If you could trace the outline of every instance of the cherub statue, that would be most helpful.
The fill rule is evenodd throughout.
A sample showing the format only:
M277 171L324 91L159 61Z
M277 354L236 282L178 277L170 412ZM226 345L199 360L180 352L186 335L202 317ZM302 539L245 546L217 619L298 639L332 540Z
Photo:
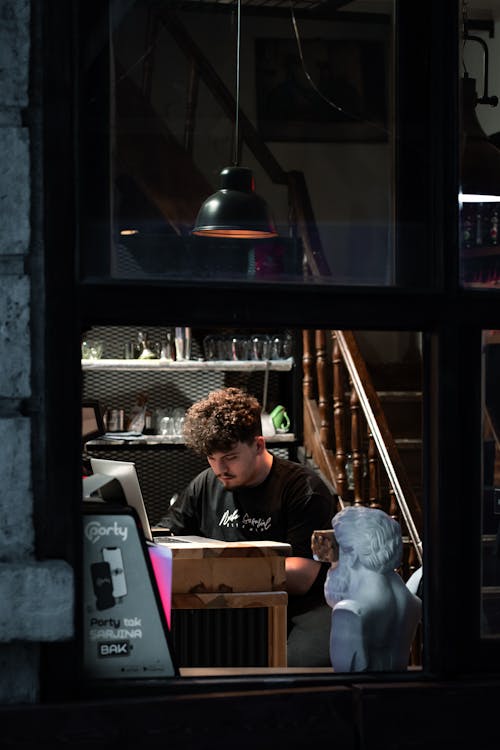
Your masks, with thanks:
M369 507L346 507L332 518L333 533L338 544L338 563L333 562L325 583L325 598L332 610L330 641L330 658L335 672L385 671L402 671L407 669L411 645L421 616L421 600L409 590L396 570L402 560L402 538L400 525L383 511Z

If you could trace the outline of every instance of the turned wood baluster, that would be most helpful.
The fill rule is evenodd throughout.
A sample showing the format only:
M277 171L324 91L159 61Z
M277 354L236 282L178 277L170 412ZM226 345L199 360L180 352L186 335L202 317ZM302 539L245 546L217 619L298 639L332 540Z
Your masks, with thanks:
M408 552L407 564L408 568L407 572L408 578L416 571L419 566L419 562L414 545L411 542L410 544Z
M318 390L318 407L320 418L320 441L324 448L330 448L330 443L329 437L330 433L330 422L328 416L328 401L327 370L326 347L326 335L324 330L315 330L316 367Z
M363 467L361 443L361 412L359 399L355 388L351 385L350 402L351 424L351 454L354 490L354 505L364 505L363 490Z
M303 395L305 399L314 399L314 381L312 363L313 365L313 357L311 335L311 331L307 330L303 330L303 353L302 357L303 371Z
M348 492L346 471L345 467L346 461L346 449L344 390L344 374L343 363L339 345L334 331L332 331L332 358L333 380L333 404L334 426L336 483L338 492L344 503L348 505Z
M368 472L369 502L369 507L382 509L380 479L380 468L377 449L372 433L368 432Z
M398 521L400 520L399 513L399 509L394 490L391 485L389 489L389 493L388 514L393 518Z

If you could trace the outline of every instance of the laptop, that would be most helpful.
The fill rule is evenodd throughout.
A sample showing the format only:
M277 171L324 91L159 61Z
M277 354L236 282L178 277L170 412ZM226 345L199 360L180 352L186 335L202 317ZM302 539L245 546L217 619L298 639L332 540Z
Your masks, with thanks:
M92 400L86 400L82 402L81 414L82 426L82 443L84 446L87 441L98 438L105 434L105 428L101 409L98 401Z
M134 462L112 460L110 459L91 457L90 460L92 470L95 474L107 476L117 479L122 487L126 502L130 507L134 508L140 520L145 538L149 541L153 542L153 537L138 478Z

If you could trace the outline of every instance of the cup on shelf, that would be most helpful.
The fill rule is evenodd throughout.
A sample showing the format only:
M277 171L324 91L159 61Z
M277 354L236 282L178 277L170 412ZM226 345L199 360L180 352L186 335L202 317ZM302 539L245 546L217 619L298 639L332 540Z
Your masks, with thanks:
M174 361L176 354L173 332L167 331L165 338L162 340L160 348L160 358L169 361Z
M212 361L216 360L218 356L217 343L217 338L214 334L209 334L204 337L203 342L203 346L204 356L206 361Z
M173 410L172 415L173 422L174 426L174 435L179 437L182 436L185 418L185 411L180 407L178 407Z
M273 334L270 338L271 342L270 345L270 359L276 360L279 359L288 359L292 354L292 336L288 333Z
M87 339L82 342L81 347L81 353L82 359L101 359L103 354L103 342L99 340Z
M231 360L244 361L251 359L250 358L251 343L247 336L239 335L233 335L230 340Z
M251 338L251 359L256 360L266 360L270 358L271 348L271 338L266 334L254 334Z
M286 359L291 357L293 353L293 337L290 332L286 332L283 336L282 341L282 357Z
M161 418L159 424L159 434L166 437L175 437L175 432L174 419L172 414L167 414Z
M189 360L191 356L191 328L186 326L182 327L175 327L175 333L174 340L175 346L176 360Z
M217 359L223 361L229 361L232 359L231 354L231 342L228 336L222 335L216 337L216 341Z
M136 357L136 349L135 342L131 341L127 341L124 345L124 358L129 360L131 359L135 359Z

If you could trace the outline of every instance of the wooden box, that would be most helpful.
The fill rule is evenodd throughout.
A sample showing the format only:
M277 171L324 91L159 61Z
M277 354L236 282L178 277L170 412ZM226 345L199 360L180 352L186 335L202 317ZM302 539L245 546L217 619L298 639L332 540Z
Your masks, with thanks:
M212 593L225 594L245 592L286 591L285 558L291 554L291 548L288 544L270 541L252 542L226 542L198 537L172 537L172 541L163 542L173 551L173 566L172 593L208 594Z

